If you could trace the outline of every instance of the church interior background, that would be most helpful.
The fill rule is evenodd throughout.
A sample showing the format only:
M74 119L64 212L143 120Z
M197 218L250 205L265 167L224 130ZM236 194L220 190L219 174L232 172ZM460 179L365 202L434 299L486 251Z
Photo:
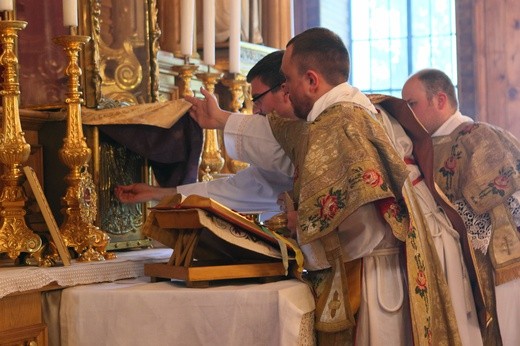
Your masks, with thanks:
M127 119L120 116L126 106L135 115L155 110L159 104L195 93L202 86L215 91L222 109L252 114L250 89L244 78L248 70L263 56L276 49L282 49L291 37L309 27L320 25L320 14L325 17L327 1L253 0L215 0L216 12L209 22L203 10L210 0L70 0L56 1L24 0L2 0L0 4L2 126L0 137L0 161L2 165L0 212L3 217L0 227L0 259L3 266L22 266L51 267L78 257L88 261L110 260L114 250L146 249L153 243L141 233L149 205L123 205L111 194L115 186L138 181L156 184L172 178L171 184L184 183L182 175L162 175L163 170L187 170L175 164L179 153L173 153L171 162L160 162L152 156L140 155L140 149L130 150L131 144L115 140L110 129L121 129ZM520 133L519 109L520 64L515 57L520 49L520 40L510 39L519 35L520 4L514 1L482 0L456 0L455 5L458 92L462 110L478 119L506 128L518 137ZM11 317L0 316L0 339L48 344L48 330L41 313L40 291L32 290L33 295L7 295L0 299L0 311L13 311ZM199 143L202 155L196 158L198 179L212 179L220 174L232 174L243 168L245 164L227 159L220 132L204 131L204 141L190 142L191 127L184 123L175 130L184 137L183 149ZM203 37L209 26L213 26L214 41L207 43ZM125 136L143 132L143 125L134 125ZM210 160L219 154L224 163L216 165ZM357 0L342 0L338 6L348 6ZM33 317L24 317L24 307L30 310ZM104 122L87 124L90 117ZM156 135L161 138L171 133L164 131ZM188 35L182 25L192 28ZM55 244L57 234L64 238ZM180 159L187 161L195 159L188 156ZM31 167L24 174L23 166Z

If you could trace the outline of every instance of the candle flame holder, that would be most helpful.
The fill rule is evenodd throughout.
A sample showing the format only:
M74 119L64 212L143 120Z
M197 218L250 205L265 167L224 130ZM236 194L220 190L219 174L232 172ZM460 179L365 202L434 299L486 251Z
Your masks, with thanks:
M246 78L242 74L236 73L226 73L222 80L222 84L228 88L231 94L232 98L230 106L230 110L233 112L239 112L243 104L244 98L244 94L243 89L246 84Z
M67 105L67 129L63 145L59 152L60 160L70 169L69 173L65 178L67 189L65 195L62 199L62 212L65 217L60 229L67 247L72 247L79 257L77 261L100 261L115 258L115 254L106 252L106 247L110 239L108 235L93 224L97 210L97 193L87 168L87 164L91 157L92 152L86 143L86 139L83 134L81 115L82 94L79 90L79 79L82 73L81 69L78 64L78 56L82 46L91 39L87 36L74 35L75 30L71 30L72 34L55 37L53 41L64 49L69 61L65 74L69 77L67 85L68 89L66 101Z
M0 43L2 47L2 53L0 57L0 63L4 68L1 95L3 108L2 127L0 131L0 161L4 166L4 171L0 178L2 189L0 196L0 215L1 219L0 230L0 252L6 252L11 259L15 259L22 252L34 253L42 247L42 239L31 231L25 221L25 204L27 197L22 186L26 178L21 169L23 164L30 156L30 146L25 140L21 125L19 111L19 87L17 71L18 67L18 60L14 49L17 38L17 32L25 28L28 22L12 20L0 20Z
M195 95L191 89L191 81L193 77L194 72L198 69L198 65L192 64L189 63L189 60L185 59L185 64L181 65L176 65L172 66L172 70L177 73L178 77L176 79L176 83L179 88L181 97L190 96Z
M233 112L240 112L242 106L244 101L244 88L246 85L246 77L239 73L228 73L224 75L221 81L224 86L228 87L231 94L231 98L230 109ZM248 167L249 167L249 164L236 160L227 157L226 160L227 164L227 168L230 172L235 173Z
M199 166L199 181L207 181L212 180L214 174L219 174L224 166L225 162L220 147L218 137L218 133L216 129L204 129L204 142L201 157L201 162ZM209 71L204 73L197 73L195 76L202 81L205 89L212 94L214 94L215 86L222 76L222 73L210 72Z

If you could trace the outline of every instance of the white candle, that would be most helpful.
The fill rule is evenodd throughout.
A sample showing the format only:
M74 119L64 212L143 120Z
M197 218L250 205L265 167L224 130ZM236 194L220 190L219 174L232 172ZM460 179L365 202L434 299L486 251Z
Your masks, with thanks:
M195 13L195 0L183 0L181 3L181 54L184 56L191 56L193 48L194 17Z
M205 64L211 66L215 65L215 0L204 0L203 5L203 46L204 60Z
M72 26L77 27L78 25L78 5L77 0L63 0L63 22L64 26Z
M13 6L13 0L0 0L0 11L12 11L14 7Z
M231 0L230 19L230 27L229 50L229 73L240 73L240 49L241 15L241 0Z

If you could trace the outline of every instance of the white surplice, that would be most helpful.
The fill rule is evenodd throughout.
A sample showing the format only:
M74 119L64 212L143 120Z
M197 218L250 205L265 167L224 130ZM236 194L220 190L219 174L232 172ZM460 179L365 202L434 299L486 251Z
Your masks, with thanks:
M195 194L211 198L228 207L239 212L262 212L273 214L280 211L277 203L277 199L280 193L291 190L293 185L292 172L287 174L254 166L251 166L228 177L216 179L211 181L183 185L177 186L177 192L186 195Z

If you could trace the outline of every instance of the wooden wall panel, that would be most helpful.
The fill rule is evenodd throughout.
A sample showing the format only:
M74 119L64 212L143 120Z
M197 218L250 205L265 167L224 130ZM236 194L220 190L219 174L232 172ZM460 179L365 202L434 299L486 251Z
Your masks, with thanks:
M459 75L459 96L462 112L478 120L490 123L508 130L520 139L520 2L516 0L457 0L458 53Z
M479 82L484 84L479 88L485 96L486 101L481 108L477 119L487 122L493 123L503 128L507 123L507 105L506 92L508 75L506 57L507 54L505 42L505 1L500 0L498 1L485 1L482 14L478 13L478 17L483 17L482 26L477 20L478 30L484 30L482 38L476 43L482 47L479 51L478 58L484 62L482 64L479 60L479 75L481 75Z
M520 1L516 0L507 0L505 11L505 33L503 40L506 51L507 74L506 83L507 109L506 113L507 117L504 127L513 133L520 139Z

